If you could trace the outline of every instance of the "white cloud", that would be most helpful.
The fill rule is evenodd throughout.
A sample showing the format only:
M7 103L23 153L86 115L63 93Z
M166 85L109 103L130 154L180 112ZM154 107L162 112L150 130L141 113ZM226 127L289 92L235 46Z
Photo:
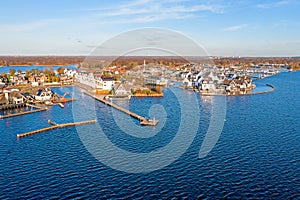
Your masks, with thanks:
M209 4L211 3L201 4L198 3L188 4L182 2L186 0L137 0L139 1L130 2L126 4L115 5L111 7L102 8L98 9L92 9L86 10L92 12L96 16L100 17L111 23L117 23L121 22L130 23L138 23L145 22L143 23L158 21L167 20L165 19L172 20L190 18L194 18L198 17L200 12L209 12L218 14L223 13L224 6L217 4Z
M228 32L232 31L230 32L235 31L246 28L247 27L249 26L246 24L241 24L243 25L239 25L227 27L222 29L224 31L230 31Z
M277 7L279 7L283 5L286 5L290 2L286 0L280 0L282 1L270 2L272 3L258 4L257 6L258 8L267 9Z

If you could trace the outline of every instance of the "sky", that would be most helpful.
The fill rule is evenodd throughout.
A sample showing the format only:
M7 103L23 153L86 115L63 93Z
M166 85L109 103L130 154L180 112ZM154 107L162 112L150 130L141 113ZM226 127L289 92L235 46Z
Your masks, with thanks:
M138 0L124 1L116 0L112 1L88 0L53 0L49 1L33 0L2 0L1 4L0 21L0 55L88 55L98 46L116 36L125 32L137 29L152 27L171 30L181 33L203 47L209 56L300 56L300 0L196 0L192 1L186 0Z

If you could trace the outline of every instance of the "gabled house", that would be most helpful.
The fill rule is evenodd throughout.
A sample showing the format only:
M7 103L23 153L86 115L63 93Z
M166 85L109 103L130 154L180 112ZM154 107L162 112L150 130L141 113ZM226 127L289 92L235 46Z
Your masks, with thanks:
M9 103L7 98L6 97L5 93L1 93L0 96L0 106L3 105L5 105Z
M121 84L116 85L115 89L114 90L114 95L117 96L127 96L131 95L131 93L130 89L125 86L127 85L125 85L121 83Z
M9 93L9 97L10 101L14 104L20 104L24 103L25 99L26 99L23 95L16 91L13 91Z
M34 97L36 100L43 101L47 101L51 100L52 96L53 98L54 92L50 90L52 89L47 88L43 89L39 89L37 93Z
M220 86L222 82L221 78L215 73L213 72L207 72L203 74L199 80L200 82L200 88L198 89L209 92L210 91L214 92L218 89L220 89Z

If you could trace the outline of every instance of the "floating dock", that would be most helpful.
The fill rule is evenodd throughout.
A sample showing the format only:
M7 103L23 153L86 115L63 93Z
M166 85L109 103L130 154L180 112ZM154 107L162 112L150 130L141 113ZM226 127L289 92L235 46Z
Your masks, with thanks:
M96 123L96 120L91 120L87 121L77 122L62 124L58 124L50 120L48 120L48 124L49 122L52 126L40 129L33 131L28 132L21 134L17 134L17 138L20 138L28 136L39 133L55 129L60 128L72 126L87 124Z
M105 100L103 95L101 96L92 94L86 91L84 93L94 98L99 101L116 109L128 115L137 119L140 121L140 125L147 126L156 126L158 124L158 120L151 120L139 115L124 108L113 103L109 101Z

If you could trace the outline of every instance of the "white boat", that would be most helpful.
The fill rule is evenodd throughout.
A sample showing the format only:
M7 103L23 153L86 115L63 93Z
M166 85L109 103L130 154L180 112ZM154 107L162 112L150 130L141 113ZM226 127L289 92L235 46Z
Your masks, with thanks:
M47 100L46 102L45 100L45 105L53 105L53 103L52 102Z
M62 108L64 108L65 107L63 103L58 103L58 105Z

